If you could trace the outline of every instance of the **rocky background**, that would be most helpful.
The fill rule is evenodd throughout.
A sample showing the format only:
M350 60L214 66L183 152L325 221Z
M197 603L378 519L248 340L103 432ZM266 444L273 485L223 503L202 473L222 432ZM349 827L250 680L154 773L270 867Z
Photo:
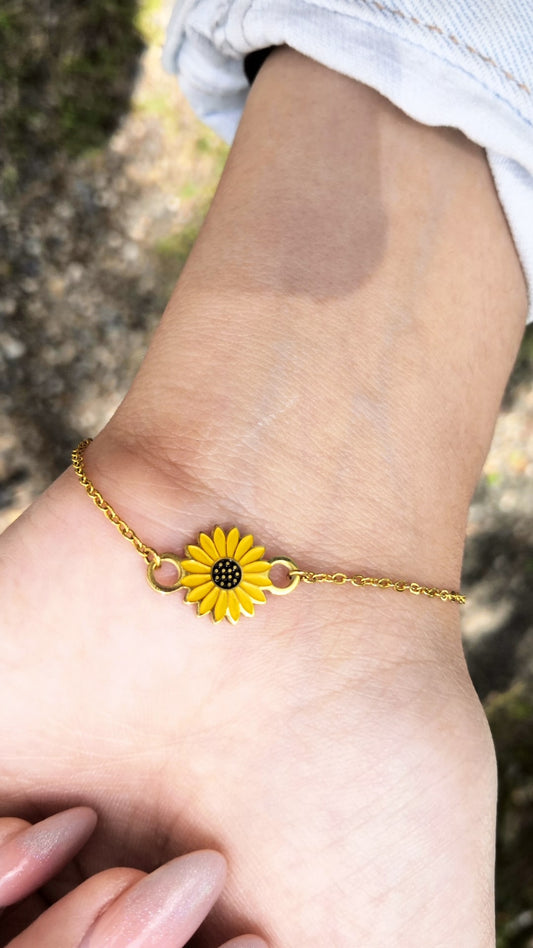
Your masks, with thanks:
M161 72L160 53L170 0L54 0L3 0L0 17L0 522L1 532L68 463L71 446L103 425L127 390L212 198L228 151L220 140L194 118L174 79ZM533 326L527 333L505 396L492 447L471 508L463 581L469 600L464 610L465 646L471 672L492 726L500 767L497 886L498 948L533 948Z

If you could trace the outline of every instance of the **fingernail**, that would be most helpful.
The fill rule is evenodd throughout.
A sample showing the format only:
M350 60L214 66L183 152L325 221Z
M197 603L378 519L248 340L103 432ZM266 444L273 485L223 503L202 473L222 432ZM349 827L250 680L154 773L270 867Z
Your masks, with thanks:
M97 819L95 812L87 807L76 807L54 815L10 837L0 849L0 906L5 907L23 898L54 876L82 847L93 832Z
M208 850L186 854L171 861L155 871L128 890L108 909L82 941L79 948L165 948L170 944L187 941L204 919L223 888L226 874L226 861L220 853Z
M263 939L258 936L250 935L244 935L233 939L221 946L221 948L268 948L268 944Z

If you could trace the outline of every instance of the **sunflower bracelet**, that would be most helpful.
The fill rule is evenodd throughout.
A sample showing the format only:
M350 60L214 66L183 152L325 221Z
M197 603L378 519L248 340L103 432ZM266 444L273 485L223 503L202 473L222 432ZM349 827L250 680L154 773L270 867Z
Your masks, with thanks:
M187 544L185 558L171 552L160 553L143 542L103 497L85 472L84 451L93 439L85 439L72 451L72 463L76 474L89 496L106 517L135 548L148 565L147 578L151 588L160 593L171 593L182 588L186 590L185 601L196 605L198 616L210 614L215 623L225 618L234 625L242 616L253 616L256 605L266 602L266 591L276 595L284 595L293 591L302 579L306 583L331 583L335 585L350 584L357 587L371 586L463 604L466 600L461 593L401 580L360 575L351 576L342 572L322 573L299 569L290 557L282 556L266 559L264 546L255 546L252 534L243 534L234 526L226 532L218 525L210 533L200 532L197 544ZM175 567L177 576L173 582L166 584L157 579L156 573L165 562ZM288 584L283 586L275 585L269 574L274 566L283 566L288 572Z

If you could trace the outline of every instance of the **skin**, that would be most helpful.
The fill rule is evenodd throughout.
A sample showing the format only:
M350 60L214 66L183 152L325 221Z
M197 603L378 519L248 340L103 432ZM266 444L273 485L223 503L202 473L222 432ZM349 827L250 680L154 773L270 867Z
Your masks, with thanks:
M190 945L210 948L246 929L264 937L271 948L462 946L488 948L494 944L493 875L496 778L491 736L463 660L458 606L384 590L301 586L288 597L273 599L235 627L198 618L179 593L159 597L145 584L143 562L90 502L70 470L2 537L0 582L3 634L0 734L3 812L33 819L63 806L87 803L101 814L101 826L77 863L78 878L120 863L149 870L186 849L218 849L230 864L226 889ZM373 91L282 47L270 56L255 82L213 205L132 389L110 424L87 451L87 470L104 495L146 543L177 553L216 523L252 531L271 556L286 554L304 567L361 572L458 589L468 504L491 439L500 400L520 342L527 304L524 279L483 151L454 130L419 126Z
M171 944L175 948L182 948L207 914L222 889L226 870L225 860L219 853L207 850L188 854L173 860L150 875L129 868L116 868L94 875L48 908L44 908L44 898L38 892L74 854L78 852L94 830L97 815L90 808L78 807L56 814L33 826L19 819L6 817L0 820L0 907L11 906L24 897L28 898L26 914L37 916L19 935L9 942L9 948L106 948L165 948ZM265 942L253 936L241 936L226 943L220 948L266 948Z

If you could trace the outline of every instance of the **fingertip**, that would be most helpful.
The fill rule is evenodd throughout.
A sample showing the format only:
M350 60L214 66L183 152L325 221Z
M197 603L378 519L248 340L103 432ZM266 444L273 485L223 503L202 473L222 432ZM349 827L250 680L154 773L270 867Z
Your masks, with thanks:
M78 853L94 830L97 818L94 810L90 807L82 806L59 812L33 825L20 821L11 821L11 833L0 848L0 904L7 906L23 898L49 880Z
M78 818L92 821L93 825L96 825L98 818L96 810L92 807L88 805L77 805L73 807L66 808L59 813L78 815Z
M226 878L228 867L227 861L223 854L216 850L208 849L203 849L190 852L178 857L173 862L178 862L189 871L194 871L201 872L205 878L220 879L224 882Z
M242 935L230 940L220 947L223 948L269 948L268 944L261 937L253 935Z
M59 859L65 862L79 851L93 832L97 821L97 815L91 807L79 806L58 812L48 817L31 827L20 835L19 840L22 847L27 855L38 855L41 859L49 855L54 851Z
M112 904L98 920L94 928L90 930L82 943L84 948L105 944L107 948L120 948L124 945L141 946L186 943L207 915L223 889L228 865L222 854L214 850L201 850L182 855L161 866L129 889Z
M87 839L93 833L98 821L98 816L96 812L92 807L84 805L67 808L54 816L61 817L65 822L69 821L73 829L75 828L80 836L86 833Z

